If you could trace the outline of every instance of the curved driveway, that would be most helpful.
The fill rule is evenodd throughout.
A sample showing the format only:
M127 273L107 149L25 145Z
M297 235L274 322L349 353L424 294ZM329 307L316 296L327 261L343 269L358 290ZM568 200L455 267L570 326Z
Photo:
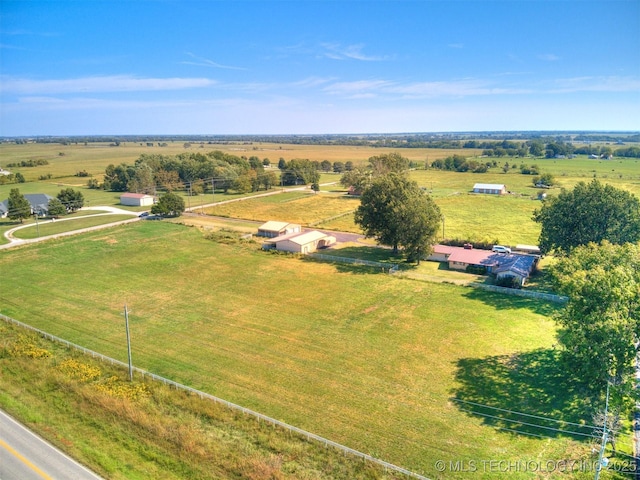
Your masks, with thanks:
M9 243L0 245L0 249L10 248L15 246L22 245L75 234L110 227L116 225L140 220L138 216L140 212L134 212L114 207L104 206L100 207L83 207L81 211L93 210L106 211L106 213L91 215L93 217L98 216L118 214L126 214L135 217L130 220L123 220L106 224L70 231L52 235L39 237L34 239L18 239L13 236L13 233L21 229L33 227L33 224L20 225L5 232L4 235ZM62 218L55 221L57 222L71 221L82 217L75 217L71 218ZM54 220L47 220L40 222L43 224L50 223Z

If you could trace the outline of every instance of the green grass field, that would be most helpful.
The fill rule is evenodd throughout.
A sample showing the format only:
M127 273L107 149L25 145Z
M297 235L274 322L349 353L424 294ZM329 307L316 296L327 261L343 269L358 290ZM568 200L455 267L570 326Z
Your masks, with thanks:
M122 312L125 301L130 308L134 365L219 396L397 464L439 478L434 467L436 460L582 458L589 447L560 436L552 440L512 434L498 429L486 418L468 415L450 400L452 396L497 407L578 422L588 420L589 405L576 387L566 383L554 360L554 306L516 297L507 297L455 286L398 279L364 269L308 261L259 251L255 243L222 244L204 239L199 229L163 222L139 222L132 225L0 252L2 313L120 360L127 360Z
M286 479L299 480L371 479L390 480L404 478L384 471L383 467L357 458L272 425L195 395L171 388L137 375L129 383L126 370L86 356L8 323L0 322L0 371L3 380L0 384L0 407L101 476L115 480L144 479L185 479L216 480L222 478L248 478L254 480Z
M589 446L546 431L542 438L514 434L496 427L523 429L524 425L468 414L452 397L495 407L575 422L588 422L595 407L558 366L552 305L445 284L391 277L363 268L317 262L260 252L256 243L220 243L204 239L200 230L169 222L140 222L130 225L0 252L0 312L121 360L127 359L122 314L125 301L131 309L134 364L435 478L468 478L469 474L439 473L435 461L562 459L588 459ZM536 243L540 228L530 218L540 203L530 177L512 169L505 175L498 167L485 174L416 170L410 176L433 195L445 216L444 236L506 243ZM90 206L119 204L119 193L84 188L87 179L73 176L82 169L99 179L108 163L133 163L141 153L176 154L185 151L182 141L162 147L128 143L115 148L104 144L75 145L0 145L0 164L46 157L50 165L18 169L29 181L21 185L0 185L0 200L16 187L23 193L47 193L54 196L67 185L81 190ZM227 227L250 233L254 226L236 218L259 221L280 220L344 231L358 231L351 214L359 200L346 197L340 185L324 186L321 193L289 192L212 207L205 212L229 217L212 223L204 216L190 216L184 223L206 229ZM636 159L603 161L580 157L569 160L524 159L555 175L559 186L548 191L549 195L595 177L640 195L640 165ZM368 158L394 149L263 144L211 146L194 144L190 149L200 151L219 149L238 155L277 158L364 162ZM404 148L400 153L419 163L458 153L470 156L481 152ZM112 216L39 225L41 235L118 218ZM474 183L505 183L512 194L501 197L469 194ZM412 272L441 281L457 283L456 272L442 272L429 262ZM185 198L191 208L240 196L217 193ZM371 249L349 245L338 254L372 256ZM26 239L38 235L34 225L16 235ZM0 220L0 234L17 224L5 219ZM337 174L323 174L322 183L337 181ZM622 451L631 452L629 437L621 439ZM506 161L520 165L521 159L498 159L499 167ZM496 478L492 472L486 472L478 478ZM570 477L592 478L593 472ZM525 473L509 477L532 478ZM51 173L49 180L36 180Z

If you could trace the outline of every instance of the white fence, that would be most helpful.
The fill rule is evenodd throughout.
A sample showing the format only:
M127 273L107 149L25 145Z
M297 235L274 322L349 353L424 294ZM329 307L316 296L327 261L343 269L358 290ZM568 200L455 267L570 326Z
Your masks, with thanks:
M271 424L277 426L306 438L335 449L373 463L381 466L386 470L423 480L430 480L429 478L419 474L364 453L304 430L233 403L220 398L135 367L132 369L143 377L147 377L178 389L192 393L202 398L207 399ZM0 319L32 331L50 340L64 345L68 348L72 348L92 357L128 370L128 364L85 348L33 327L7 316L0 314Z

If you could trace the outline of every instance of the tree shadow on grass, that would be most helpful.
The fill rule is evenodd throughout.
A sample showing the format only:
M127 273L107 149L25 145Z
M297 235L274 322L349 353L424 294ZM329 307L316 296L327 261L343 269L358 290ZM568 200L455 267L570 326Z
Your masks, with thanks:
M330 251L331 255L359 259L384 263L405 263L405 258L400 254L394 254L392 250L388 248L373 246L353 246L332 250ZM317 253L325 253L321 251Z
M594 433L592 422L592 413L601 406L598 401L593 403L591 393L586 386L574 380L561 361L559 352L552 349L539 349L530 352L481 358L464 358L457 362L456 380L459 385L452 393L452 401L456 407L474 417L481 418L484 424L495 428L543 437L565 436L579 440L589 440Z
M463 295L470 299L479 300L499 310L506 309L527 309L550 318L563 307L561 304L534 298L523 297L488 291L480 288L469 288Z
M362 274L381 273L388 273L391 268L397 265L404 271L417 268L415 264L408 263L401 253L394 254L390 248L385 248L370 246L355 246L332 250L320 250L315 253L336 258L334 262L338 271L343 272ZM308 261L321 261L326 262L333 261L326 258L323 259L311 257L302 257ZM373 265L357 264L359 260L370 262L375 262L380 265ZM355 263L351 263L347 260L340 259L353 259Z

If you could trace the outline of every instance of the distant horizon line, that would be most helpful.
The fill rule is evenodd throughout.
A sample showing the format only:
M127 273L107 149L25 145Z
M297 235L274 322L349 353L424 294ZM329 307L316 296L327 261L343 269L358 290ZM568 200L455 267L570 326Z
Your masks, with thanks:
M11 139L56 138L116 137L120 138L143 137L160 138L164 137L183 138L219 138L224 137L228 138L239 137L312 137L316 136L329 137L338 137L361 136L367 137L382 136L432 135L508 134L632 134L640 134L640 130L554 130L534 130L471 130L449 131L418 131L396 132L371 132L349 133L235 133L184 134L172 133L132 133L123 134L111 133L89 134L31 134L9 135L0 135L0 139L5 140Z

